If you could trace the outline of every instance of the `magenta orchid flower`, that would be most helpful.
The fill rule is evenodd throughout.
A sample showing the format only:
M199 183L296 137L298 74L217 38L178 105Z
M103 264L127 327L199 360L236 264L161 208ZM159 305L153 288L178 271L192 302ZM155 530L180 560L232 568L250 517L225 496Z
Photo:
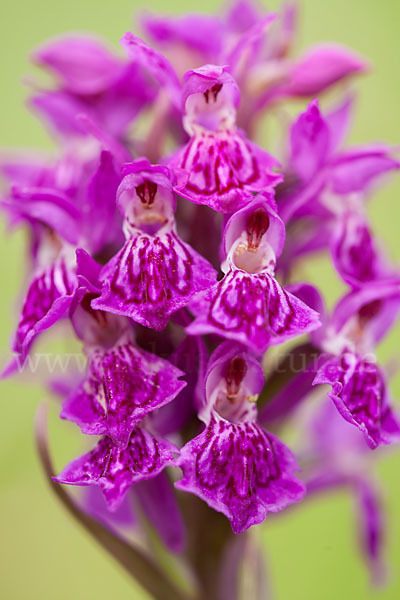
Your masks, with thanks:
M183 478L176 485L179 489L191 492L201 497L214 509L223 513L228 517L235 533L241 533L249 527L264 520L267 513L281 510L291 503L299 501L304 495L304 486L294 475L298 468L295 460L289 449L274 435L263 430L256 422L257 417L256 400L265 380L259 363L242 347L225 341L215 352L210 359L206 375L204 404L199 414L206 426L203 432L192 440L181 449L179 464L183 471Z
M188 144L176 152L167 162L177 176L176 192L191 201L200 204L205 204L220 212L231 213L241 209L251 198L251 193L268 189L277 185L283 178L273 170L278 166L278 162L270 155L245 138L236 125L236 111L239 101L239 90L236 83L226 68L212 65L206 65L185 74L182 95L182 101L184 113L183 124L186 131L191 138Z
M175 204L172 181L173 176L167 168L151 166L146 160L140 160L125 167L125 176L117 192L118 205L124 216L124 230L126 241L121 251L106 264L100 273L100 279L103 283L101 295L91 303L94 308L104 310L129 317L143 325L160 331L165 327L171 314L187 305L195 295L212 285L216 277L215 271L208 262L181 240L176 232L173 215Z
M327 319L323 331L317 333L319 343L328 356L317 371L313 384L328 384L333 388L328 394L344 419L357 427L364 435L369 446L374 449L381 444L387 444L400 439L400 422L391 407L384 374L381 368L377 365L373 350L375 344L380 341L395 318L400 308L400 293L399 280L388 283L376 284L372 287L365 287L343 297L336 307L331 318Z
M260 194L249 206L235 213L227 223L224 233L224 250L226 258L222 266L225 276L206 293L199 307L193 307L197 318L186 330L191 334L215 333L223 337L235 340L247 346L257 354L262 354L270 344L277 344L294 336L309 332L319 326L318 314L295 296L281 287L274 276L276 260L282 252L285 236L285 231L283 223L276 213L269 197Z

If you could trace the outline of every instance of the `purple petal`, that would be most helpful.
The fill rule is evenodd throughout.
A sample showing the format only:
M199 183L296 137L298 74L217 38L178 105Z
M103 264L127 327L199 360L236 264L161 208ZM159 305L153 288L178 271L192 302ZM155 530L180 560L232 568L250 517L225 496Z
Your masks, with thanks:
M185 543L185 527L178 503L173 490L171 483L165 473L161 473L153 479L143 481L137 484L134 491L140 502L143 512L160 536L169 550L177 553L182 551Z
M38 187L47 186L49 182L53 182L53 172L49 165L48 157L44 155L25 153L22 154L19 152L15 154L11 153L6 154L2 151L0 155L0 170L2 177L4 177L12 184L31 187Z
M345 420L359 428L364 435L369 446L373 449L382 444L386 444L399 438L400 426L388 404L385 381L382 373L375 363L350 352L345 351L340 357L329 360L320 368L313 384L328 384L332 386L332 391L328 394Z
M336 332L340 332L345 326L351 318L357 317L360 327L360 333L363 332L369 343L377 344L388 332L395 321L398 318L400 306L400 277L396 276L392 281L374 282L370 285L366 285L358 290L355 290L344 296L337 304L333 313L332 322Z
M326 332L326 328L329 324L329 316L322 296L318 288L310 284L301 282L297 282L286 286L286 290L291 293L299 299L306 305L318 313L321 323L321 327L311 332L310 336L310 340L316 349L321 348Z
M166 325L171 314L181 308L187 305L195 294L210 287L215 282L216 274L210 264L186 244L180 240L174 230L168 230L154 237L139 233L128 240L123 248L103 269L101 276L103 283L102 295L91 304L93 308L128 316L142 325L161 331Z
M257 46L264 35L267 28L278 16L274 13L270 13L244 32L227 56L225 60L237 77L237 66L242 71L245 65L239 63L244 59L246 66L251 57L251 56Z
M251 274L239 270L231 271L219 282L215 285L207 295L209 299L207 311L197 317L193 323L187 328L188 333L195 335L201 335L207 333L215 333L229 339L233 339L249 347L257 354L263 353L269 345L280 343L289 338L312 331L320 325L318 314L293 295L285 291L273 277L267 273Z
M179 463L183 471L183 479L176 483L178 489L193 493L207 502L211 507L227 516L231 523L233 531L237 534L264 520L268 512L277 512L292 503L301 500L304 495L304 485L293 475L298 468L294 457L288 448L274 436L268 433L253 423L233 424L223 420L212 420L206 429L182 448Z
M344 99L336 108L325 115L325 120L329 128L330 140L330 144L329 153L331 154L336 151L337 151L348 132L350 123L352 117L354 101L354 97L351 95Z
M81 217L80 211L63 192L56 189L44 187L20 187L14 186L9 204L3 203L3 206L9 206L11 210L16 211L21 214L25 218L36 220L47 225L56 232L66 241L72 244L77 244L79 236L79 225Z
M236 33L243 33L256 24L260 20L261 15L258 4L250 0L233 0L228 7L225 17L228 29Z
M87 136L86 128L77 120L77 115L91 113L90 107L85 106L83 102L64 91L46 91L31 98L29 102L33 109L39 113L51 130L60 135L68 137L75 136Z
M83 234L89 242L92 252L98 251L115 237L119 231L117 218L115 216L116 210L116 194L121 178L116 169L113 158L110 152L104 150L101 152L99 164L88 185L87 197L87 201L84 208L83 227ZM93 215L96 215L96 219L93 219Z
M342 153L333 161L331 171L331 183L333 192L339 194L348 194L354 192L359 192L368 191L369 186L377 179L385 174L400 168L400 162L390 156L389 149L385 148L366 148L355 149Z
M165 188L172 192L172 185L174 181L174 177L171 171L166 166L160 165L152 165L146 158L142 157L123 165L122 170L124 177L131 176L131 187L126 186L126 189L132 189L149 179L161 187Z
M277 161L270 155L245 138L241 133L227 131L213 132L209 131L200 133L194 136L186 146L173 155L169 161L169 166L176 172L178 179L178 184L175 189L178 194L198 204L205 204L221 213L231 213L237 211L251 200L252 192L264 191L269 188L276 186L282 179L281 175L272 170L278 166Z
M184 373L167 361L135 347L132 343L127 342L118 345L107 351L96 348L90 356L86 377L77 390L64 402L61 417L77 423L84 433L97 435L106 434L113 440L114 444L122 448L126 447L133 429L146 415L172 401L185 386L185 382L178 380Z
M71 305L76 288L76 277L64 260L60 259L52 265L36 274L30 283L22 310L13 345L13 350L25 357L35 337L41 332L48 328L65 315Z
M76 459L67 465L61 473L53 479L60 483L83 486L96 485L102 489L110 510L114 511L120 506L129 488L135 483L155 477L168 465L175 463L174 453L179 452L169 441L154 437L146 430L137 428L133 431L128 445L125 449L121 449L114 445L110 439L106 437L102 438L92 451Z
M99 95L91 98L90 106L92 107L94 120L98 123L99 127L118 139L125 139L127 134L126 129L133 120L137 117L141 110L154 101L155 95L155 91L153 83L147 77L140 65L133 61L125 64L119 72L119 76L112 86Z
M119 526L124 528L124 530L133 526L137 525L137 517L133 510L132 499L127 496L114 513L110 511L106 502L104 496L99 488L94 486L89 486L85 491L83 502L83 510L110 529L114 529Z
M43 92L32 98L30 102L34 109L39 112L53 131L64 136L85 136L89 133L100 139L107 139L107 148L113 138L116 146L115 138L119 139L125 135L127 126L148 103L154 99L155 92L153 84L145 77L139 64L127 63L116 70L114 82L96 95L77 95L65 89ZM128 153L121 144L120 153ZM92 131L88 126L88 122L92 123ZM103 132L102 137L98 132ZM86 117L86 121L81 117Z
M296 2L284 2L277 26L277 30L267 41L267 47L268 57L275 59L281 59L287 56L294 42L298 26L298 17L299 7Z
M338 272L345 282L354 287L379 280L391 278L391 274L383 259L375 245L369 226L364 217L357 212L346 212L340 219L337 228L336 234L334 238L331 250L334 265Z
M121 44L124 48L128 55L135 63L139 63L154 79L160 87L166 90L172 102L178 107L180 106L180 96L181 86L177 74L169 61L161 54L149 46L141 39L129 32L127 32L121 40Z
M317 100L314 100L300 116L291 128L291 165L303 181L309 181L323 165L326 161L330 143L330 132L327 124L320 113Z
M289 82L285 88L286 95L297 96L315 96L319 94L324 90L337 82L357 73L365 71L367 67L365 60L346 48L338 45L331 44L327 44L313 47L301 58L293 65L289 72Z
M150 38L165 50L172 49L176 43L185 45L188 50L200 53L208 60L212 60L220 54L223 33L223 29L221 20L211 15L199 14L188 14L176 17L172 17L151 15L145 15L141 22L144 30Z
M103 123L101 116L97 115L95 109L93 112L93 116L90 116L86 113L80 113L75 116L76 121L80 124L85 134L98 141L100 146L105 150L111 152L118 161L122 163L130 160L131 156L127 148L114 137L115 136L124 135L124 130L106 132L109 127L106 118ZM120 109L118 107L114 107L116 112Z
M76 253L76 257L77 267L76 272L80 286L83 286L89 292L96 294L100 294L101 288L100 275L102 266L94 260L86 251L81 248L77 248Z
M48 67L60 77L63 86L68 90L77 94L96 94L108 88L113 82L118 74L120 63L105 47L101 41L91 37L74 35L62 37L49 42L37 49L33 57L38 64Z
M321 212L326 213L322 216L326 216L327 210L321 207L320 196L326 187L328 179L329 173L328 169L320 168L308 182L299 182L296 176L293 188L288 190L280 199L278 196L279 210L279 214L283 221L287 224L296 217L320 217ZM328 225L327 221L324 217L322 220L325 227Z

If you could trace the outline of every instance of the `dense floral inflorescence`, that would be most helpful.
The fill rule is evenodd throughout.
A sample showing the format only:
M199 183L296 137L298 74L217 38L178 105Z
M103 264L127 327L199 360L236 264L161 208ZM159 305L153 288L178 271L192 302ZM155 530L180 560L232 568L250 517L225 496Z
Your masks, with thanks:
M139 506L171 551L187 549L211 517L197 497L218 513L209 525L228 547L234 537L224 526L227 517L235 535L319 491L342 486L353 492L360 505L363 548L375 576L382 569L382 522L380 501L367 463L369 450L400 439L400 422L392 406L384 369L375 360L374 349L394 324L400 305L400 271L388 260L372 233L365 206L379 179L400 167L392 149L383 143L347 149L343 143L353 111L353 96L345 90L368 65L349 49L334 44L315 46L298 59L290 54L296 27L296 7L287 3L280 14L263 14L249 0L237 0L226 12L215 17L197 14L171 18L147 16L141 20L148 43L128 32L121 41L126 57L115 54L96 38L72 35L48 42L36 51L33 60L58 78L52 90L37 89L29 102L58 140L55 158L3 158L0 169L8 185L0 203L11 222L29 229L30 274L12 346L13 357L5 370L6 376L24 365L44 332L60 321L67 321L87 360L85 371L48 384L62 397L61 418L75 423L86 436L101 436L88 443L88 451L65 467L54 481L79 486L95 486L82 500L82 508L111 527L140 528L131 506ZM320 290L296 280L298 268L319 251L327 251L347 291L328 315ZM291 98L304 99L304 108L284 133L283 155L276 159L253 139L263 142L262 120ZM322 110L317 97L341 81L341 96L334 107ZM291 450L284 440L286 426L295 423L303 430ZM280 362L271 351L272 346L281 348ZM131 513L128 521L120 518L124 509ZM99 505L99 487L107 503Z

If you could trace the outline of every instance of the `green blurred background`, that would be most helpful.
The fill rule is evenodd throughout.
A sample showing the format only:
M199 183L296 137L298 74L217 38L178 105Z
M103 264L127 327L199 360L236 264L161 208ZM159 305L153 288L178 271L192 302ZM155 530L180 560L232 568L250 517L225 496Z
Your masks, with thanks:
M130 598L141 600L147 597L68 517L49 491L38 465L32 439L32 424L36 405L43 398L39 383L7 380L1 383L0 468L0 597L9 600L34 599L83 599ZM351 499L343 493L318 498L286 516L266 522L258 532L266 553L271 586L278 600L327 600L337 598L397 600L400 596L400 453L393 452L381 460L378 470L385 492L389 525L388 536L389 584L376 592L371 589L368 576L357 552L354 512ZM215 2L203 0L201 7L193 1L173 0L151 0L147 3L127 0L100 1L90 0L21 0L17 2L6 1L0 11L1 107L0 116L0 147L49 149L52 145L45 132L23 105L28 90L20 81L29 72L28 55L31 49L49 37L67 31L93 31L107 38L116 46L121 35L132 26L134 14L142 8L166 12L212 10ZM372 75L359 81L360 96L357 115L350 141L354 143L383 140L396 144L400 142L399 95L400 90L399 37L400 4L398 0L335 0L303 0L298 50L316 41L338 41L349 45L370 59L374 66ZM16 320L16 301L24 275L23 233L19 232L10 236L1 224L0 254L1 308L0 337L1 365L7 360L7 343ZM377 194L370 209L378 234L385 240L393 257L400 262L399 228L400 210L400 183L393 181ZM61 466L79 450L79 440L72 425L58 422L54 407L50 425L57 466ZM339 294L340 288L330 266L325 260L318 260L307 266L307 276L321 284L332 300ZM398 354L400 338L398 329L382 345L379 354L384 363ZM400 400L400 379L397 375L393 382L394 397ZM268 8L275 9L279 3L270 1Z

